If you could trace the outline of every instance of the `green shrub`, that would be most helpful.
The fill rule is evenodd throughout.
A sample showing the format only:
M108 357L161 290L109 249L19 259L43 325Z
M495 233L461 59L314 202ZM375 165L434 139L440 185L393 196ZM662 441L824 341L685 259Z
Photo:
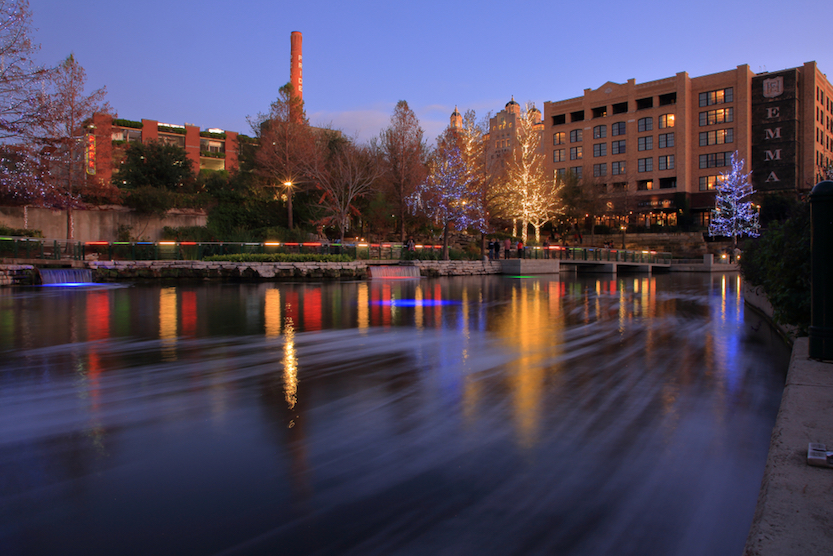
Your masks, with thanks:
M20 228L13 228L0 224L0 235L9 236L23 237L36 238L44 238L43 234L41 230L28 229Z
M174 204L174 196L169 190L147 186L143 186L131 191L123 192L123 204L134 210L141 215L154 215L163 217L169 209L173 208Z
M159 132L175 134L186 135L186 129L184 128L162 125L157 125L157 129Z
M810 233L810 212L808 203L802 203L794 206L788 219L782 222L774 221L758 237L745 241L740 266L743 277L750 285L762 287L773 308L775 322L797 326L801 333L807 333L810 321L811 268Z
M142 129L143 125L141 121L136 121L125 119L116 118L112 120L112 125L118 127L131 128L138 129Z

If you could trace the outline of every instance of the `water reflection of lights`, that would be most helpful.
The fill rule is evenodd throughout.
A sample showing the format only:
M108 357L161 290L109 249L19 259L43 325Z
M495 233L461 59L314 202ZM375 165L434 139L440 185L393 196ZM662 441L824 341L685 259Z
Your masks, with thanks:
M284 382L285 398L289 408L293 410L297 402L297 358L295 348L295 334L293 320L287 317L284 328L284 357L282 362L284 367ZM291 421L289 427L293 427L295 422Z
M271 338L275 338L279 336L281 329L280 307L281 299L280 289L274 288L267 291L265 297L265 308L264 312L266 337Z
M393 299L385 300L381 300L375 303L382 306L401 307L415 307L419 306L426 307L444 306L453 305L462 305L460 301L447 300L421 299L397 299Z
M160 292L160 307L159 311L160 337L162 341L162 353L164 361L176 361L177 327L177 299L176 288L175 287L163 288Z
M368 304L369 298L368 283L361 283L358 288L357 295L357 325L360 330L366 330L369 326L369 313Z

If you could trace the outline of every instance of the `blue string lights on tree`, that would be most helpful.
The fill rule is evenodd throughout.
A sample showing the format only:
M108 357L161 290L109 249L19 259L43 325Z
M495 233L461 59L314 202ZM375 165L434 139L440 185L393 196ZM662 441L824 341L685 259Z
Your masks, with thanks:
M721 173L721 177L716 186L717 191L715 208L712 210L709 231L710 236L718 236L731 237L736 246L738 236L744 234L754 238L759 235L759 227L758 214L751 201L746 199L755 192L749 180L751 172L743 173L744 161L735 150L731 157L732 171L727 174Z
M454 137L444 137L439 142L427 178L408 199L408 204L413 212L421 211L443 227L443 256L447 259L448 233L451 225L462 231L470 227L481 231L485 230L486 226L480 201L474 190L474 179L463 158L459 145Z

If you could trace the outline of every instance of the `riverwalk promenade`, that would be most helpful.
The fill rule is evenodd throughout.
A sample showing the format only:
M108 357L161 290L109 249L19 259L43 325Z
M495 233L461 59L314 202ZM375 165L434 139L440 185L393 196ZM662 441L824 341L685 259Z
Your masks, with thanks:
M790 364L780 407L772 434L768 456L756 510L743 555L749 556L833 555L833 469L809 466L807 462L808 443L825 443L828 450L833 450L833 363L808 359L808 337L794 338ZM768 317L772 314L768 301L750 288L743 294L747 304Z

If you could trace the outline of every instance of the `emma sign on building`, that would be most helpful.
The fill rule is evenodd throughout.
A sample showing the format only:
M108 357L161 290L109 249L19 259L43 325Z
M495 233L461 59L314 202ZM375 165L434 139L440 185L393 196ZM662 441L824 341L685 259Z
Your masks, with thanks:
M797 119L797 71L793 69L782 72L757 76L752 79L752 140L751 149L752 155L751 166L753 187L759 191L792 190L796 189L798 124Z

